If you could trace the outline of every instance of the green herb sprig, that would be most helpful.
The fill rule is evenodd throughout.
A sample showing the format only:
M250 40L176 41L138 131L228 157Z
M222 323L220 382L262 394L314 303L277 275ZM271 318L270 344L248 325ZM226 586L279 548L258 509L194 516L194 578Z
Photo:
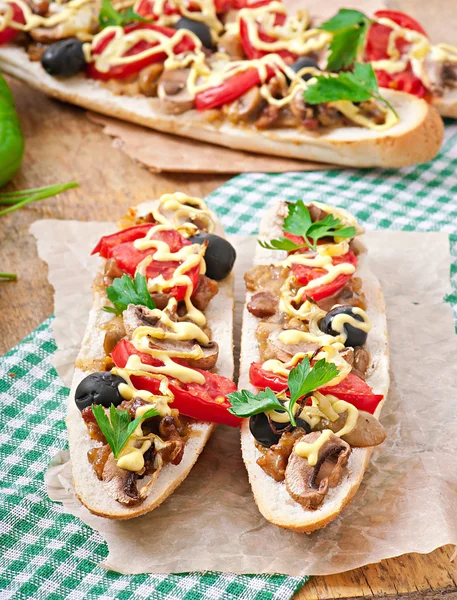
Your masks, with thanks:
M355 10L343 8L333 17L322 24L318 29L333 33L333 38L329 46L330 52L327 63L327 69L330 71L337 71L344 68L350 67L356 59L360 49L363 47L367 31L372 21L362 12Z
M0 216L13 212L32 202L54 196L72 188L78 187L78 182L71 182L66 184L60 184L18 191L4 192L0 193L0 205L8 207L0 210ZM2 272L0 275L0 280L13 281L17 281L17 274Z
M317 251L317 240L327 237L351 238L355 236L357 230L352 226L345 226L341 220L329 214L321 220L312 222L310 213L308 207L300 200L295 203L289 205L289 210L288 215L284 220L283 229L287 232L304 238L304 244L297 244L288 238L282 237L271 240L268 242L259 240L259 244L265 249L276 250L294 251L304 247Z
M315 78L316 82L312 84L305 90L303 95L305 102L312 105L341 100L347 100L353 102L362 102L374 98L385 105L397 116L396 112L390 103L380 95L376 76L372 67L370 64L355 63L353 72L341 72L337 75L319 75Z
M104 311L116 314L120 314L127 308L129 304L140 305L145 306L150 309L155 309L155 304L150 295L147 286L147 281L145 276L137 273L134 280L125 274L121 277L114 280L111 286L106 289L108 298L113 304L114 308L106 306L102 308Z
M117 459L124 446L141 421L155 416L159 416L159 412L153 407L141 416L132 421L128 410L117 409L112 403L110 409L110 418L106 414L102 405L93 405L92 410L96 420L112 451L115 459Z
M152 21L137 14L132 7L130 7L123 11L117 11L112 4L110 0L102 0L102 5L99 14L99 24L101 28L105 28L109 26L123 26L132 22L150 22Z
M290 394L290 401L284 405L270 388L256 394L246 390L237 391L227 395L232 406L227 410L238 417L245 418L273 410L287 413L293 426L296 426L295 413L295 406L298 400L309 395L314 391L334 379L338 374L338 370L335 364L328 362L324 359L319 360L312 368L307 357L288 373L288 387Z

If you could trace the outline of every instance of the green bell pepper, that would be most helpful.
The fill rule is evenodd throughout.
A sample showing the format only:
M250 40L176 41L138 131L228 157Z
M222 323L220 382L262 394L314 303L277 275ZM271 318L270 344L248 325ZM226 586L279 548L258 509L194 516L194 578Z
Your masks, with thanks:
M24 138L22 133L20 121L15 109L13 96L4 78L0 74L0 187L4 185L11 180L20 167L24 151Z

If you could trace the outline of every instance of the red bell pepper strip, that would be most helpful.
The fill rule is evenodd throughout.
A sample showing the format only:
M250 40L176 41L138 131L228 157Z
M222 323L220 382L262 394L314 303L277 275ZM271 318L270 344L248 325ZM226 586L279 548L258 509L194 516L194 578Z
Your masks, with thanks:
M268 5L275 0L256 0L252 1L246 0L232 0L231 5L234 10L240 10L244 8L255 8Z
M89 63L86 67L86 71L89 77L102 80L117 79L123 79L131 76L137 73L147 66L154 63L161 63L165 61L168 56L164 51L145 57L136 61L113 66L106 72L99 71L93 62ZM123 31L127 34L137 30L150 30L158 32L171 39L178 32L174 29L147 23L140 23L126 26ZM159 41L153 43L142 40L137 43L126 52L124 56L134 56L159 45ZM184 36L176 45L174 52L178 54L194 50L196 45L190 36ZM102 38L92 49L92 56L100 55L114 36L114 32Z
M14 39L19 32L19 30L14 28L10 26L6 26L3 30L0 31L0 46L7 43ZM25 24L25 18L22 9L18 5L14 3L10 3L13 13L12 17L12 21L19 24Z
M352 274L339 274L332 282L307 290L307 295L315 301L319 301L335 294L351 279ZM324 275L326 271L320 268L311 267L299 264L292 264L291 268L300 285L306 285L311 281ZM357 266L357 257L351 250L345 254L341 256L332 257L332 263L335 265L344 263L348 263Z
M247 23L242 17L239 24L240 26L240 41L244 52L249 59L258 59L270 53L270 51L256 48L253 44L249 36L249 31ZM293 63L297 58L297 54L296 54L284 49L284 50L273 51L283 58L286 62ZM258 37L264 42L272 43L279 40L264 33L262 30L261 24L258 24ZM286 15L280 13L276 15L275 21L275 25L280 26L284 25L286 19Z
M359 409L367 412L374 413L378 405L383 400L383 395L378 394L374 394L372 388L364 381L352 373L349 373L349 375L335 386L329 386L318 389L322 394L331 394L340 399L346 401ZM254 362L250 368L250 382L257 388L262 390L269 386L276 393L284 391L287 387L287 379L274 373L262 369L262 364Z
M195 98L195 107L200 111L217 108L234 101L255 86L260 84L261 80L259 72L257 68L252 67L238 73L227 79L217 86L209 88L197 94ZM267 80L271 79L275 73L272 67L267 66Z
M176 379L169 377L169 388L175 397L170 406L179 410L180 414L202 421L218 423L236 427L240 425L241 419L228 412L231 405L226 396L236 390L236 385L228 379L219 375L199 369L193 369L204 376L205 384L191 383L183 383ZM132 354L138 355L143 363L158 366L162 363L145 353L138 352L131 343L124 339L117 344L112 353L112 357L116 366L123 368ZM138 389L146 390L156 394L160 394L159 386L161 382L157 379L145 376L132 376L131 379L134 386ZM186 365L185 360L175 360L175 362Z

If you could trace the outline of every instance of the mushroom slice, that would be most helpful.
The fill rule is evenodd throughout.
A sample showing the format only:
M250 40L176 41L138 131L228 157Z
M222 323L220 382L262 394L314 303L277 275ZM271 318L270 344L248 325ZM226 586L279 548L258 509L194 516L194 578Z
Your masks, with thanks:
M367 412L359 410L358 418L354 429L349 433L341 437L352 447L371 447L379 445L386 439L386 434L384 429L380 422L371 414ZM323 419L312 429L319 431L326 429L330 429L335 433L341 430L345 425L347 417L347 412L342 412L337 420L332 422L327 419Z
M164 111L168 114L180 114L194 108L194 99L187 88L187 82L190 71L189 69L176 69L174 70L165 70L159 79L157 93Z
M112 452L106 463L103 471L102 480L103 486L109 495L117 501L126 506L133 506L143 501L147 496L153 484L159 476L163 463L161 455L155 455L153 463L153 471L142 479L140 488L138 488L139 477L143 474L119 468Z
M130 339L136 329L141 326L148 326L152 327L157 326L159 319L153 312L152 310L144 306L139 305L129 304L127 308L123 313L123 320L125 332Z
M228 119L233 123L254 121L258 117L263 104L262 97L260 93L260 87L255 86L249 90L234 101L224 107L224 111Z
M312 444L319 438L321 432L314 432L301 437L296 441L285 472L285 481L286 489L294 500L308 510L315 510L319 508L328 492L329 488L335 487L341 481L343 474L343 469L347 463L351 450L349 444L332 434L319 450L316 466L311 466L307 459L296 454L295 449L297 443L304 442Z
M267 342L268 350L269 348L271 354L274 354L277 359L283 362L287 362L298 353L303 353L316 352L323 345L315 342L301 342L294 344L286 344L281 342L279 338L283 330L274 330L269 336Z
M210 342L206 345L200 344L193 340L186 341L168 340L149 336L149 347L171 352L174 357L187 359L188 363L191 368L199 368L205 370L209 370L215 367L218 357L219 348L217 342ZM135 330L141 326L147 326L160 328L167 332L167 329L152 311L146 307L130 304L123 314L124 327L127 334L130 338ZM173 321L176 318L175 314L168 312L169 316ZM191 357L199 354L198 358Z

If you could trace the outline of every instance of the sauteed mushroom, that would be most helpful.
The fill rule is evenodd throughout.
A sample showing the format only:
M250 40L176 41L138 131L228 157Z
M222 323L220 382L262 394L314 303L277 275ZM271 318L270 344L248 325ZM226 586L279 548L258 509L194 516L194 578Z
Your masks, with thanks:
M171 114L180 114L192 109L194 105L194 100L187 88L187 81L189 73L189 69L177 69L175 70L165 70L159 79L157 92L162 106L166 113Z
M349 444L332 434L327 442L323 444L318 453L318 459L315 466L311 466L306 458L302 458L295 451L296 445L301 442L314 443L322 433L315 432L302 436L296 441L285 472L285 485L292 498L306 509L315 510L321 505L330 488L335 487L341 480L343 473L343 469L347 463L351 450Z

